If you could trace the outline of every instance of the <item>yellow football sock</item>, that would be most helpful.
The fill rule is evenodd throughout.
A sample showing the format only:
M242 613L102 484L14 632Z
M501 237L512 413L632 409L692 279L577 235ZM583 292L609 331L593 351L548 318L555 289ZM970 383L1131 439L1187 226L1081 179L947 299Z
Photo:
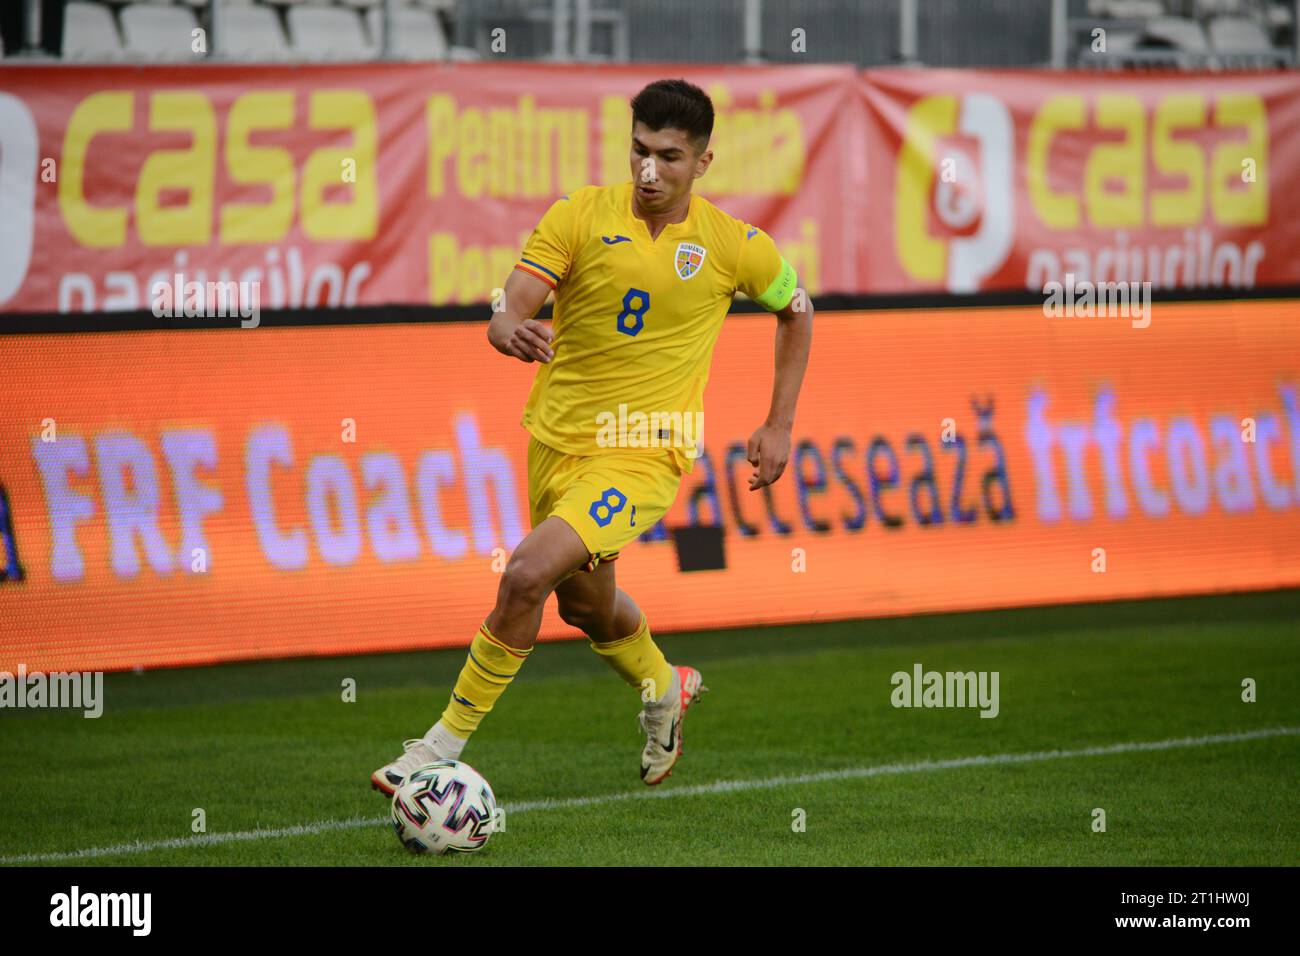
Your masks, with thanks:
M459 737L468 738L477 728L484 715L488 713L522 666L531 650L521 650L509 647L493 636L485 624L480 627L470 647L466 663L458 678L447 706L441 718L444 725Z
M661 699L671 686L672 668L652 638L645 617L642 613L639 629L631 635L613 642L601 643L591 640L592 649L599 655L630 685L640 690L650 687L655 700Z

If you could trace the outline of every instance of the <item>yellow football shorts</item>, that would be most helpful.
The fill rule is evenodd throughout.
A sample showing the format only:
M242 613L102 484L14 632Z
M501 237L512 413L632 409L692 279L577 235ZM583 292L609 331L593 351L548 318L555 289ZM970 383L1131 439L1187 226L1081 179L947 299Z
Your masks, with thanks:
M530 516L533 528L552 515L562 518L579 534L591 557L584 570L593 572L601 561L614 561L621 549L659 521L674 503L681 477L670 450L643 452L615 451L592 456L574 456L551 448L532 437L529 444L528 457Z

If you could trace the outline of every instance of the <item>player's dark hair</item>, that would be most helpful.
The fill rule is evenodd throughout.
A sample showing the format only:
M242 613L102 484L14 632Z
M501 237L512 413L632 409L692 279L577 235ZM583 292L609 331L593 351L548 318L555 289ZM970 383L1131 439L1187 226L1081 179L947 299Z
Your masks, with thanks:
M640 122L653 131L669 128L683 130L700 153L707 147L714 123L714 109L710 97L700 88L682 79L666 79L653 82L641 90L631 101L633 123Z

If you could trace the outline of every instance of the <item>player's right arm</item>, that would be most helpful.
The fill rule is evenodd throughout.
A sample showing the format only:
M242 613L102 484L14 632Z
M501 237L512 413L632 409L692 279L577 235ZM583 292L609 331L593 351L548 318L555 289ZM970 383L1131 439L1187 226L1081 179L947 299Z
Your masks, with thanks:
M534 318L550 292L557 289L567 275L573 260L577 220L576 203L568 196L553 203L530 236L516 265L504 287L504 308L493 315L488 331L489 341L498 351L526 362L549 362L554 354L550 344L553 339L552 330Z
M504 310L494 313L488 327L488 340L502 354L527 362L539 361L545 363L553 357L551 328L534 319L552 288L540 279L521 270L514 270L504 285Z

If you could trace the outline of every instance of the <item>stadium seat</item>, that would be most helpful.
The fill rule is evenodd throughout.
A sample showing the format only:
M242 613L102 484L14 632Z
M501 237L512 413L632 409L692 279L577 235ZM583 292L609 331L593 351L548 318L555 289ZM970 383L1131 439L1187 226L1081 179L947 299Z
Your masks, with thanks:
M1088 11L1092 16L1123 20L1144 20L1162 16L1167 12L1163 4L1156 0L1089 0Z
M1179 17L1158 17L1148 22L1142 34L1142 46L1148 48L1166 48L1193 54L1204 54L1210 52L1203 28L1195 21Z
M66 61L93 62L116 61L123 59L124 53L113 16L108 7L100 4L74 0L66 5L62 49L62 56Z
M199 25L192 10L186 7L136 3L122 9L120 17L126 54L132 59L162 62L186 62L203 59L207 54L193 52L193 32Z
M1216 52L1224 54L1272 54L1274 50L1266 34L1259 24L1247 18L1224 16L1212 20L1209 25L1209 42Z
M450 52L441 25L431 11L413 7L399 7L396 11L394 56L399 59L416 60L438 60L447 58ZM367 11L367 21L372 41L377 49L382 50L382 9L376 8Z
M282 61L292 59L294 55L285 37L278 17L273 9L263 6L241 5L227 8L222 14L221 24L224 31L219 40L223 57L246 61Z
M350 61L375 59L378 48L366 34L357 11L340 7L323 7L296 5L288 9L288 21L291 48L295 56L309 61Z
M1275 31L1289 29L1293 23L1294 17L1291 9L1285 6L1273 5L1267 8L1265 18L1269 28Z
M1139 33L1131 32L1111 31L1108 36L1108 52L1113 56L1127 53L1138 48L1141 37Z
M1196 0L1195 7L1195 16L1199 19L1208 19L1216 16L1241 14L1244 5L1242 0Z

